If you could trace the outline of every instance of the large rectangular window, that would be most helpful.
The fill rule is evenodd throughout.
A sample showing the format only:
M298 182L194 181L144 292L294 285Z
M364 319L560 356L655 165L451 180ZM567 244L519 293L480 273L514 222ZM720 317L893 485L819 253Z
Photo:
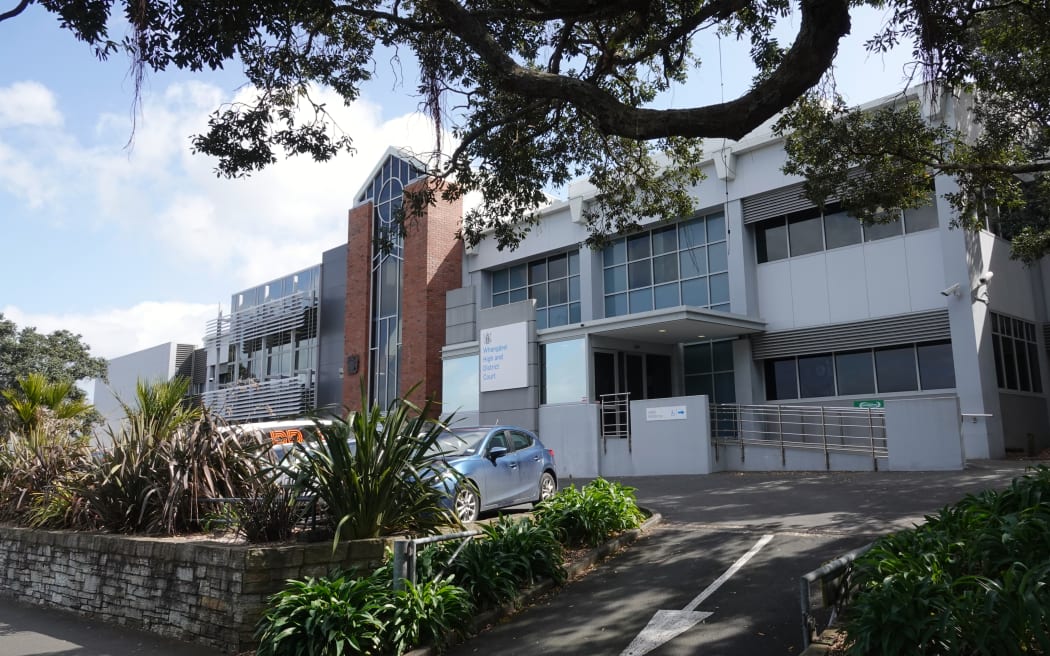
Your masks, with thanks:
M764 360L766 396L768 400L783 400L948 389L955 387L954 366L950 342L941 341L889 347Z
M542 373L541 404L574 403L586 401L588 397L587 386L587 374L585 340L577 339L550 343L542 345Z
M735 381L734 377L732 340L727 341L715 341L686 345L684 351L685 391L687 395L708 395L711 403L735 403Z
M442 364L442 416L454 412L475 411L479 410L479 355L474 355L445 360Z
M579 255L578 251L571 251L491 272L491 299L492 307L532 299L536 300L536 329L562 326L581 321Z
M990 316L992 328L992 336L998 386L1002 389L1027 392L1043 393L1035 327L1033 323L992 312Z
M930 204L920 208L903 212L895 211L887 215L888 221L867 225L843 211L837 202L828 205L823 213L816 207L791 214L768 219L754 225L758 263L763 263L902 235L936 228L938 224L937 211L931 194Z
M729 311L728 256L725 221L722 214L714 214L618 239L605 248L602 254L605 316L610 317L639 312L689 305Z

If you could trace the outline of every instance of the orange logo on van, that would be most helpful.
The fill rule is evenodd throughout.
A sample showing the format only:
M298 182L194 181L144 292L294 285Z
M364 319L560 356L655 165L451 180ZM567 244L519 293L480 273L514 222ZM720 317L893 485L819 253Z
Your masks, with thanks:
M271 430L269 434L272 444L276 445L281 444L290 444L294 442L301 443L305 440L302 433L299 429L291 428L293 429L279 430Z

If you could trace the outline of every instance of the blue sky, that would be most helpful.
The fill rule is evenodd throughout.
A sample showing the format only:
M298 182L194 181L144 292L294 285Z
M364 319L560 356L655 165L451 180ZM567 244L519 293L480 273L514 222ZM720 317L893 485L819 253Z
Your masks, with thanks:
M427 150L433 138L428 122L415 111L414 83L398 84L384 59L376 66L381 75L366 87L361 101L336 113L341 126L354 138L358 153L321 165L302 158L283 161L246 180L216 179L210 159L189 153L189 136L204 129L209 111L246 93L237 63L222 72L150 74L145 84L133 148L124 148L131 134L133 86L123 55L99 63L89 48L58 27L55 17L33 4L23 15L0 24L0 239L4 255L0 269L0 312L20 326L32 325L45 332L64 327L82 334L96 356L114 357L168 341L199 343L207 322L234 292L319 262L321 252L346 240L346 215L354 194L388 145ZM841 48L835 78L850 102L864 102L899 90L910 53L897 51L886 57L869 56L858 46L877 29L884 14L869 9L855 18L853 33ZM708 64L703 74L660 100L661 106L685 106L733 98L750 83L746 45L723 41L721 76L715 44L699 53ZM329 106L342 104L332 97Z

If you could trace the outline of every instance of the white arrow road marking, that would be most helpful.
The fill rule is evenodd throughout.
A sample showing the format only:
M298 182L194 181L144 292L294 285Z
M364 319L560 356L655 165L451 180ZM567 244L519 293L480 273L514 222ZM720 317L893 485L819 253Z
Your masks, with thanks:
M706 588L681 611L658 610L647 625L619 656L643 656L714 614L710 612L696 611L697 607L738 571L768 543L774 538L773 534L766 534L746 553L742 556L719 577Z

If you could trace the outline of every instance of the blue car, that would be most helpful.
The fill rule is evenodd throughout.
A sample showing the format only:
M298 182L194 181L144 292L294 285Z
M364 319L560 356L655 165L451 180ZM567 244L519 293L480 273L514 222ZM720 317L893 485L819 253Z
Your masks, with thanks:
M557 475L553 450L546 448L535 434L522 428L501 425L450 429L438 437L436 447L443 460L460 475L444 478L446 486L453 485L447 500L448 505L460 521L466 523L475 521L481 512L526 503L537 503L552 497L558 490Z

